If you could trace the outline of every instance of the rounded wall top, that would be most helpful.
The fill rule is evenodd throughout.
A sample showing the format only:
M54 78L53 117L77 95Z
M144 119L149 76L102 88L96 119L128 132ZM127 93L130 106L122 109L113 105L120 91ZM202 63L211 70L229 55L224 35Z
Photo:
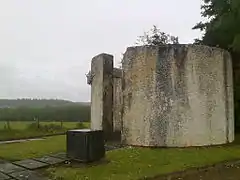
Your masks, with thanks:
M189 44L165 44L156 46L152 45L148 45L138 46L133 46L127 47L127 50L125 51L131 51L136 50L140 51L146 49L146 48L149 49L166 48L184 48L182 47L189 48L195 48L199 49L200 48L204 49L206 48L216 51L225 51L226 53L226 50L216 47L213 47L205 45Z

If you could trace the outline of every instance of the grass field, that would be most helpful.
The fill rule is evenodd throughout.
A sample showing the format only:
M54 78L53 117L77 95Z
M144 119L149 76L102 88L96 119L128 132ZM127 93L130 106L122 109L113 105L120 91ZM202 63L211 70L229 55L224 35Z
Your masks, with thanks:
M6 128L7 126L6 122L0 122L0 141L3 140L9 140L27 138L37 137L41 136L52 135L66 132L69 129L83 128L87 128L89 127L89 123L81 123L81 127L79 127L79 123L77 122L63 122L62 126L61 127L61 122L40 122L40 128L34 127L34 122L19 122L15 121L17 122L11 122L9 123L10 127L10 129Z
M47 174L54 179L62 179L66 180L79 179L104 180L108 179L121 180L130 180L158 175L180 170L183 170L192 167L198 167L206 165L209 165L227 160L240 159L240 150L239 135L235 144L228 146L203 147L195 148L169 148L171 149L163 148L156 149L142 148L126 148L113 151L107 152L106 157L109 163L93 166L88 166L82 167L78 166L65 165L57 167L53 167L46 170ZM64 135L60 136L49 137L42 141L35 141L4 145L0 145L0 157L11 161L42 156L47 154L65 151L66 145L66 140Z
M27 128L27 126L35 122L32 121L28 122L24 121L26 122L20 121L13 121L9 123L11 124L10 125L11 129L18 130L23 130ZM72 128L76 128L77 122L63 122L63 126L66 128L70 129ZM61 125L61 122L40 122L40 124L44 125L53 124L57 125ZM3 130L7 123L5 122L0 122L0 130ZM89 123L85 123L86 126Z
M12 161L16 160L20 160L28 158L37 157L52 153L58 152L65 151L66 142L65 135L61 135L57 136L48 137L44 140L36 141L28 141L20 143L6 144L1 144L0 147L0 158Z

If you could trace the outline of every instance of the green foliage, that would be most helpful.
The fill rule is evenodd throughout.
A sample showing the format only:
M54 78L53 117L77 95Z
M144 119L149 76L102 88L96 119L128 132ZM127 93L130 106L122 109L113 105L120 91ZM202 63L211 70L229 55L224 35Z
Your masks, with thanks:
M238 0L205 0L203 5L202 8L202 16L207 18L210 20L206 22L201 22L196 25L193 29L200 29L201 31L205 31L203 38L199 41L198 39L197 43L201 42L202 43L207 45L220 47L228 50L234 52L239 52L240 54L240 1Z
M166 32L161 32L160 29L159 30L155 24L152 29L148 32L145 32L143 36L139 36L136 43L138 45L155 45L172 44L179 44L178 37L172 36L168 34L164 33Z
M83 129L87 127L82 123L82 122L78 122L76 126L77 129Z
M209 19L207 22L201 22L196 25L193 29L198 29L205 32L201 40L197 39L195 44L203 44L211 46L219 47L227 50L231 53L233 61L234 77L234 81L235 115L235 121L236 129L240 131L240 84L239 73L240 45L240 0L204 0L204 4L202 7L202 16Z
M0 99L0 108L4 108L7 107L11 108L24 107L32 107L37 108L49 106L58 106L73 105L78 104L70 101L54 99Z
M47 132L51 133L60 132L60 131L66 129L63 127L60 126L62 125L52 124L39 124L35 122L36 123L32 123L27 126L27 129L30 130L34 130L38 131Z

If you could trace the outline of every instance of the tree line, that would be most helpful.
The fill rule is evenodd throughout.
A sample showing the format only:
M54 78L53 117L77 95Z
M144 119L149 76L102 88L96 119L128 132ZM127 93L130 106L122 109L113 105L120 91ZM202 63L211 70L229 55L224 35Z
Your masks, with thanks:
M35 107L40 108L38 107L53 106L62 106L78 104L83 104L85 103L78 102L74 102L66 100L56 99L30 99L25 98L21 99L0 99L0 108L5 108L5 107L9 108L24 107Z
M56 106L47 106L38 108L28 107L7 108L0 108L0 121L37 121L35 120L42 121L63 121L76 122L74 121L81 122L85 122L90 121L90 106L83 105L79 105L75 104L77 105Z

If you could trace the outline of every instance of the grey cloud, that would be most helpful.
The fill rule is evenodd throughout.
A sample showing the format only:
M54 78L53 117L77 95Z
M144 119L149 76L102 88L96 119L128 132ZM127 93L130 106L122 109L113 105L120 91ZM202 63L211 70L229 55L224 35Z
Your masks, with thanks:
M184 43L192 42L194 38L200 36L199 32L191 30L192 26L200 20L200 0L196 1L190 0L181 1L177 0L151 0L147 3L143 0L120 0L122 1L108 0L103 1L95 0L84 1L74 0L43 0L39 1L17 0L11 0L7 1L0 1L0 20L1 24L0 33L0 98L32 97L47 98L60 98L69 99L75 101L90 101L90 87L86 84L85 73L89 70L91 57L103 52L115 55L115 64L118 65L121 55L125 50L127 46L134 45L136 38L155 24L163 30L172 34L180 37L180 41Z

